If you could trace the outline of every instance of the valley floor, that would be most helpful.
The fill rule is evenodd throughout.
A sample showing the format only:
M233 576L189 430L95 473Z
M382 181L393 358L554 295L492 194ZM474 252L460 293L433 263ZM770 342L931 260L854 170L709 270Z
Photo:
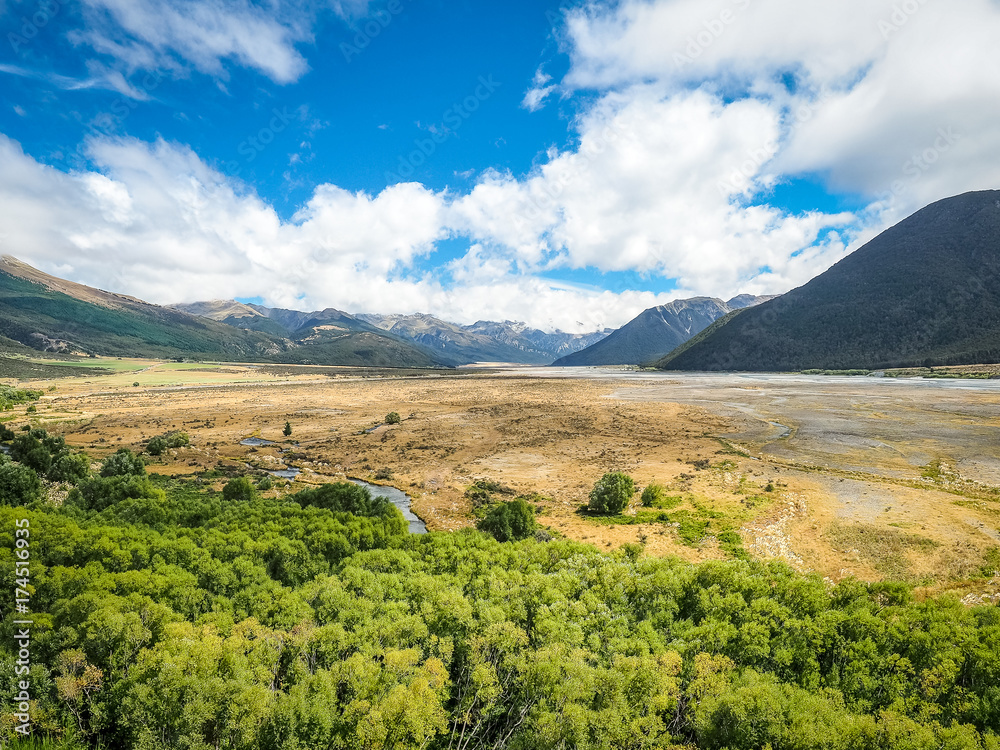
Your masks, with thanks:
M526 370L405 377L330 368L143 365L102 376L33 382L45 395L30 418L98 459L124 445L140 450L151 437L178 429L190 434L192 445L151 461L150 472L172 474L301 468L295 487L353 477L393 484L413 497L413 509L432 530L453 530L476 523L466 491L475 480L488 479L508 487L540 506L539 521L553 532L607 549L630 543L644 543L647 554L702 560L747 553L754 557L776 557L835 581L853 575L863 579L904 578L959 592L971 602L1000 593L1000 576L982 577L1000 542L1000 381L920 380L794 376L648 374L635 372ZM579 512L596 480L609 469L629 472L641 488L652 481L666 485L671 501L663 508L641 509L638 498L622 517L600 520ZM243 446L239 441L256 435L277 445ZM399 425L381 424L390 411L403 416ZM288 439L281 432L287 420L293 429Z

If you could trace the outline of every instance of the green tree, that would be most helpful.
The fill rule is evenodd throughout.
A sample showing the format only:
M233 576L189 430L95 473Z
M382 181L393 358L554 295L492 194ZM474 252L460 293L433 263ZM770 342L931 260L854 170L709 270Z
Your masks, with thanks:
M114 454L105 459L100 473L102 477L131 476L146 476L145 465L141 457L136 455L129 448L121 448Z
M605 514L618 514L625 510L635 492L634 480L629 476L621 472L608 472L595 485L590 494L589 508L593 512Z
M246 477L239 477L230 480L223 488L223 498L228 502L250 502L259 498L259 494L251 481Z
M385 423L389 425L396 425L401 423L401 417L399 413L395 412L390 412L385 418Z
M41 498L41 483L37 474L30 468L12 463L2 463L0 467L0 503L16 506L25 505Z
M492 535L500 542L515 541L522 540L534 534L538 527L532 508L521 497L512 501L499 503L492 508L483 519L477 523L477 528Z
M292 435L292 428L289 421L286 421L283 429L283 433L286 437Z
M54 461L48 473L48 478L53 481L60 482L67 482L75 484L89 476L90 468L90 460L84 453L66 453Z
M146 449L146 452L153 456L160 456L167 448L167 441L165 437L161 436L155 436L148 441Z

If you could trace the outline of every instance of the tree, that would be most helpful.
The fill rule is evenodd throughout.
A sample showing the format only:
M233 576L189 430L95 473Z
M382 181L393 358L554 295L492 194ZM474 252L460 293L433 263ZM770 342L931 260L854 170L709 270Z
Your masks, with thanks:
M247 477L240 477L229 480L223 489L223 498L229 502L249 502L259 498L257 490L252 483Z
M635 492L634 480L629 476L621 472L608 472L596 483L590 494L589 508L593 512L605 514L619 514L625 509Z
M129 448L121 448L114 454L108 457L104 462L100 473L102 477L127 476L146 476L145 465L141 457L136 455Z
M382 496L374 497L368 488L349 482L335 482L313 489L305 490L291 496L301 505L321 507L334 512L345 512L358 516L381 517L393 514L394 507L389 500Z
M523 498L518 498L512 501L499 503L492 508L482 520L477 523L477 528L492 535L500 542L515 541L522 540L534 534L538 526L531 508Z
M48 473L48 477L51 481L77 483L88 476L90 471L90 460L85 454L81 453L70 454L66 453L54 461Z
M6 504L17 506L24 505L41 498L41 483L37 474L29 468L12 463L0 464L0 499Z
M152 438L151 438L147 444L146 451L153 456L160 456L167 448L167 440L162 436L157 436Z
M401 417L399 413L395 412L390 412L385 418L385 423L389 425L396 425L401 423Z
M292 433L292 428L289 421L286 421L285 425L284 426L283 433L286 437L291 435Z

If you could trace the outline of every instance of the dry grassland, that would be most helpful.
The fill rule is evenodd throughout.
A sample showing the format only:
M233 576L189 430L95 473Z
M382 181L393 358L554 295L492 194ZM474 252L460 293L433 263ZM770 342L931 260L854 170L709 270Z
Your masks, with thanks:
M465 490L478 479L490 479L534 499L541 523L558 534L611 550L627 543L644 543L647 555L680 555L689 560L720 559L744 548L751 556L781 559L834 580L851 575L870 580L887 577L927 581L968 596L996 595L1000 588L982 572L996 558L1000 533L1000 458L1000 390L929 389L894 380L891 388L867 378L776 380L716 376L645 379L558 379L478 373L417 378L330 377L336 370L231 366L160 369L151 363L140 372L31 384L47 391L33 419L98 458L124 445L140 450L151 437L177 429L189 433L193 445L152 461L150 471L169 474L301 468L295 487L353 477L372 480L378 471L413 498L413 509L432 530L456 530L476 522ZM609 522L579 513L595 481L609 469L629 472L641 488L653 481L666 485L671 501L662 509L642 509L637 498L624 517ZM239 440L255 436L276 442L274 446L246 447ZM380 424L392 410L404 417L398 426ZM294 428L290 440L281 435L286 419Z

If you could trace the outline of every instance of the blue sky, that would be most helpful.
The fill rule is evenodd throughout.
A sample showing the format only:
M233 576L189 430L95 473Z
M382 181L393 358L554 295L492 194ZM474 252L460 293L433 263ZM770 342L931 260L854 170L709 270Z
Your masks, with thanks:
M934 199L1000 184L1000 138L996 126L1000 73L992 48L1000 23L1000 8L991 0L820 3L783 0L629 0L573 3L413 0L251 2L247 0L0 0L0 249L54 274L161 303L235 297L295 308L335 307L353 312L429 312L450 320L517 319L548 329L582 330L621 325L643 309L681 296L784 292L821 272L882 229Z

